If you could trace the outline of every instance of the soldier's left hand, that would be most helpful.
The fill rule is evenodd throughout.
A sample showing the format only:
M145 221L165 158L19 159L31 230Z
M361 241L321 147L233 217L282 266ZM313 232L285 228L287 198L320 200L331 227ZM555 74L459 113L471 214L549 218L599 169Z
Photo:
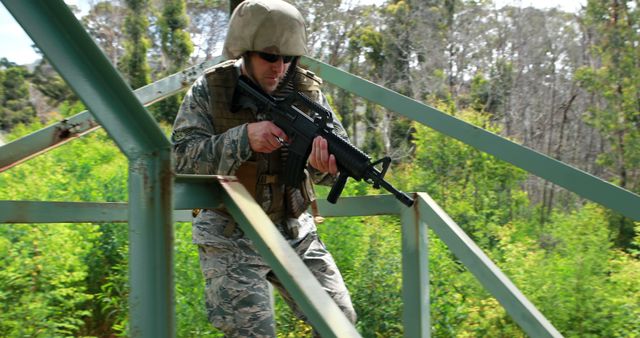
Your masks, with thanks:
M328 148L328 144L325 138L318 136L313 140L312 149L309 158L309 164L314 168L322 172L329 173L335 176L338 172L335 156L329 153Z

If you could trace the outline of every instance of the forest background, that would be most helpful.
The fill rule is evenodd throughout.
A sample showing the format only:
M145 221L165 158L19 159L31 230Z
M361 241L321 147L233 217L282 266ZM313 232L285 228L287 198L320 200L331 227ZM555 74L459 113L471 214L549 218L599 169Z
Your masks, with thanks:
M365 78L586 171L636 193L640 192L640 8L638 1L609 0L591 1L576 14L553 9L497 7L490 1L432 0L390 0L377 5L359 5L343 1L295 0L308 23L311 56ZM394 160L389 178L405 191L426 191L469 234L565 337L640 337L640 225L501 161L326 84L325 92L357 146L375 157L388 153ZM0 224L0 337L127 336L127 224ZM216 55L225 36L229 3L215 0L94 1L81 22L134 89ZM333 218L320 225L321 236L341 267L359 315L358 330L366 337L402 337L400 221L393 217ZM127 161L103 131L98 131L0 174L0 200L123 201L127 199ZM523 332L433 233L429 237L429 261L432 334L437 337L524 336ZM2 59L0 63L0 136L8 142L84 110L83 105L44 59L28 67ZM175 225L175 268L177 328L179 337L213 337L222 336L208 325L202 297L203 283L188 224ZM276 301L279 337L309 336L310 328L294 318L279 297ZM149 110L168 134L181 95L152 105ZM353 195L373 194L366 185L350 182L345 193Z

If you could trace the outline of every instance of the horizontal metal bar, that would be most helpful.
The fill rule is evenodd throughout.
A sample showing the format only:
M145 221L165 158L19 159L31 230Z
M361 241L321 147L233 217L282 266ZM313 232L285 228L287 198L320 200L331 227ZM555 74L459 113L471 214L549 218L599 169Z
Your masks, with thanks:
M128 223L128 204L123 202L68 202L46 201L0 201L0 223ZM213 176L184 175L177 175L174 187L174 222L192 222L191 209L197 208L214 208L222 203L220 185Z
M442 133L499 158L540 177L631 218L640 221L640 196L569 165L466 122L410 98L314 59L302 57L302 64L319 74L325 80L339 87L432 128Z
M127 222L127 203L121 202L68 202L46 201L0 201L0 223L86 223ZM214 208L221 205L222 201L220 186L214 176L196 175L177 175L174 188L174 219L178 222L192 222L191 210L198 208ZM320 214L324 217L340 217L369 216L391 214L398 214L403 205L398 202L392 195L371 195L365 196L340 198L339 204L332 204L324 200L318 200Z
M128 223L128 203L113 203L61 202L21 201L0 201L0 224L33 223L44 223L48 224L61 223ZM174 210L173 215L174 222L191 222L193 218L191 210Z
M100 127L88 110L80 113L6 144L0 147L0 172L4 171L25 161L95 130ZM142 104L146 106L172 95L187 87L208 68L222 61L223 57L218 57L171 75L134 91L135 95Z
M63 202L26 201L0 201L0 223L128 223L128 203Z
M531 336L550 337L561 337L559 333L500 270L446 213L426 193L418 193L416 210L420 221L430 226L452 251L488 290L505 308L512 318ZM127 203L47 202L11 201L0 201L0 223L86 223L127 222ZM237 191L233 192L233 201L223 197L222 187L213 176L179 175L176 179L174 205L176 209L190 209L195 207L214 208L223 200L228 204L235 203L237 209L233 215L239 218L241 212L256 216L244 218L247 223L251 219L251 224L240 226L251 226L249 230L242 228L253 236L263 236L263 239L252 238L253 241L262 243L264 250L273 254L282 252L282 256L290 257L280 245L289 245L285 242L278 244L278 240L269 241L276 235L262 228L269 220L262 219L255 214L264 214L261 209L253 209L249 206L254 202L251 198ZM387 214L395 214L399 211L409 212L392 195L345 197L336 205L330 204L324 200L319 201L321 213L324 217L337 216L368 216L373 214L365 211L373 205L396 205L387 209ZM190 210L174 212L174 221L191 222ZM282 273L290 268L276 262ZM301 294L296 297L306 298L305 291L298 290ZM229 183L227 189L238 190L238 186L229 187ZM270 257L269 260L277 260L279 257ZM256 231L255 227L261 228L260 234Z
M209 175L182 175L176 175L174 190L174 206L175 210L186 209L204 208L213 209L222 205L222 196L223 192L216 177Z
M502 305L514 321L531 337L563 337L560 333L521 292L511 281L474 242L435 202L427 193L418 193L417 199L419 216L439 237L455 255L476 278Z
M365 216L385 215L394 214L399 214L401 209L406 207L397 200L393 195L386 194L384 195L374 195L351 197L340 197L336 204L331 204L325 199L317 201L319 211L322 217L342 217Z

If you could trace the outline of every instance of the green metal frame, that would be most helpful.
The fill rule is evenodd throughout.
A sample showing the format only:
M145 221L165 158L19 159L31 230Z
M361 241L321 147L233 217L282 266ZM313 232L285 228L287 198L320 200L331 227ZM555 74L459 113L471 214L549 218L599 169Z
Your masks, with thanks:
M319 210L324 217L343 217L383 215L399 215L402 223L403 323L405 337L430 337L429 281L428 276L428 228L432 229L454 254L480 282L501 304L518 325L531 337L558 337L562 336L508 278L442 209L425 193L417 193L414 207L407 208L390 195L382 195L359 197L344 197L335 205L323 200L319 201ZM177 175L174 192L175 208L189 210L194 207L212 208L225 204L246 234L255 242L258 249L324 337L354 337L358 336L341 312L335 308L318 285L309 279L310 273L288 245L261 209L249 196L243 186L237 183L233 177L223 177L188 175ZM0 201L0 223L35 222L97 222L124 222L127 208L126 203L93 203ZM175 214L176 220L191 221L189 211ZM103 212L92 221L90 214L93 212Z
M82 100L129 160L129 206L128 213L130 256L129 261L130 285L130 334L134 337L175 337L175 327L172 246L173 236L172 210L173 168L170 144L152 117L148 113L113 66L94 42L63 1L56 0L44 1L3 0L4 5L43 52L54 67Z
M2 0L7 8L41 49L52 64L82 100L129 160L129 198L128 211L130 258L130 336L135 337L174 337L175 331L172 248L173 232L172 224L174 176L169 143L157 125L67 7L62 1L16 1ZM260 236L253 238L259 248L268 248L261 251L276 273L290 290L294 298L323 335L329 337L360 337L357 332L327 294L321 291L320 285L272 225L272 234L259 232ZM244 201L248 195L245 190L232 190L225 202L236 217L242 220L246 205L234 206L234 198ZM206 191L205 185L210 178L184 178L187 183L196 180L200 187L191 189L201 193ZM0 209L19 207L28 211L33 205L9 201L3 203ZM271 223L266 215L254 212L251 220ZM264 236L281 243L274 245L261 245ZM282 252L277 256L269 249L279 247ZM218 205L206 200L203 205L212 208ZM254 201L248 207L262 211ZM33 147L25 152L33 152ZM224 187L235 186L230 183Z
M326 81L361 97L427 126L507 162L560 186L635 220L640 222L640 196L636 194L569 165L454 117L422 103L329 65L313 59L304 57L301 62L319 75Z
M318 283L259 207L233 177L173 175L169 142L143 106L173 94L186 86L207 67L219 61L215 60L191 68L136 91L137 98L62 1L2 0L4 4L94 115L95 120L86 112L0 147L0 172L47 150L103 126L129 160L129 203L0 201L0 223L128 222L130 238L131 337L175 337L172 249L173 221L190 221L190 208L214 208L224 203L321 334L326 337L359 337L358 333ZM428 255L428 227L432 229L496 299L527 334L533 337L562 337L559 333L444 211L426 193L417 193L414 207L406 208L389 195L343 198L337 206L320 200L320 209L325 216L398 215L402 222L404 328L406 337L430 337ZM636 220L640 220L640 196L441 112L433 108L313 59L303 58L303 63L329 82L533 173Z

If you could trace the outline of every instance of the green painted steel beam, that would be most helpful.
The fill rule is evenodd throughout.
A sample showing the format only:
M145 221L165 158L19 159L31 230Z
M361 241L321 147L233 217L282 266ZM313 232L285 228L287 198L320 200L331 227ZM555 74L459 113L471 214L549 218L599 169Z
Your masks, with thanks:
M0 201L0 223L10 224L11 223L121 223L127 223L127 210L128 206L126 203L88 202L54 202L32 201Z
M531 337L563 337L560 333L538 310L475 243L435 202L427 193L419 193L416 200L420 219L430 227L455 255L476 278L502 305L513 320Z
M129 159L128 187L129 191L129 223L129 282L131 286L129 296L129 337L166 338L175 336L175 304L173 267L173 207L172 192L174 185L172 154L168 150L151 153L142 153L138 156Z
M0 147L0 173L60 145L77 138L93 130L99 128L99 126L92 116L87 112L83 112L70 118L46 127L28 135L8 143Z
M25 224L44 223L48 224L61 223L128 223L128 204L120 202L52 202L30 201L0 201L0 224ZM174 210L173 215L174 222L192 222L192 210Z
M3 4L42 51L54 67L94 115L99 124L103 126L126 155L130 158L138 153L165 149L169 147L169 142L150 115L140 103L124 80L64 3L60 0L39 1L35 0L2 0Z
M197 208L206 209L213 209L222 205L223 202L221 197L223 192L216 176L206 175L187 175L181 174L176 175L174 193L174 208L178 210L181 209L187 209L189 210Z
M329 217L370 216L375 214L365 210L374 210L381 204L397 205L388 209L390 215L400 213L403 226L403 299L405 312L404 323L406 337L428 337L430 317L428 306L428 247L427 226L431 227L450 249L486 288L505 308L509 314L531 337L559 337L558 333L527 299L472 241L437 205L427 194L419 193L414 208L405 208L392 195L366 196L342 198L336 206L320 199L319 204L322 216ZM0 223L65 222L113 222L126 221L126 203L44 202L12 201L0 201ZM178 175L174 189L175 209L190 209L195 207L212 208L221 204L223 191L219 183L212 176ZM277 235L268 231L261 250L273 252L272 245L282 245L276 240L270 240ZM191 222L190 210L174 213L174 221ZM239 200L243 203L241 210L252 215L259 212L245 207L253 202L249 198L240 196ZM280 259L272 254L267 260ZM255 230L251 230L252 236L259 236ZM255 221L254 225L260 227L261 221ZM282 270L286 268L283 263L278 263ZM301 281L289 281L293 283L306 283Z
M324 199L317 201L320 214L324 217L340 217L369 216L395 214L399 214L402 209L407 207L397 201L394 195L387 194L383 195L373 195L353 197L340 197L336 204L332 204Z
M431 336L430 300L429 295L429 274L428 251L428 226L422 219L419 212L420 208L419 203L415 203L411 208L403 207L400 212L402 224L402 287L403 309L403 325L404 329L403 336L407 338L427 338ZM413 194L413 199L417 200L417 194Z
M569 165L468 123L415 100L316 60L304 57L302 63L327 81L335 85L415 121L419 122L455 139L512 164L540 177L631 218L640 221L640 196Z
M225 60L223 56L219 56L170 75L155 82L136 89L134 92L139 100L147 105L149 105L162 100L175 94L191 86L193 82L209 68Z
M220 186L225 190L224 201L226 207L245 233L253 242L261 255L268 264L319 333L326 338L334 337L338 338L361 337L355 328L323 288L264 212L238 180L234 177L220 177Z
M0 224L23 223L128 223L128 204L124 202L68 202L46 201L0 201ZM222 203L221 190L216 179L211 176L185 175L177 175L173 191L174 207L173 219L177 222L192 222L191 209L195 208L212 208L212 206L218 206Z
M127 214L128 204L124 202L75 202L10 200L12 201L0 201L0 223L128 223ZM174 220L178 222L192 222L191 210L195 208L212 208L212 206L219 206L222 202L219 185L214 177L201 175L176 175L173 194L174 198ZM398 203L393 195L372 195L366 196L340 198L339 204L332 204L324 200L318 200L319 211L323 217L347 217L360 216L391 215L398 214L401 209L407 207ZM384 210L379 210L378 206L383 206Z
M88 110L46 127L4 145L0 147L0 172L4 171L29 159L95 130L100 127ZM134 91L134 93L140 102L146 106L172 95L187 87L206 69L222 61L223 57L218 57L213 60L207 61L171 75Z

